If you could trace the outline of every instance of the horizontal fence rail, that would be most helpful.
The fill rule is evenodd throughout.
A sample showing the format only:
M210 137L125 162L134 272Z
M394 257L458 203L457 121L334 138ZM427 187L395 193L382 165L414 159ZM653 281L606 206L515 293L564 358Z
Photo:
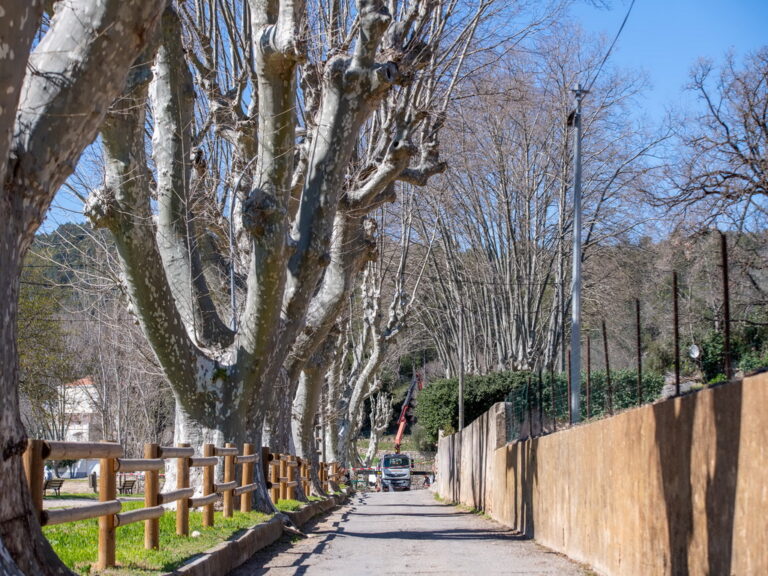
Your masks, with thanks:
M176 502L176 534L189 537L189 509L202 508L202 526L214 526L214 504L221 503L222 517L231 517L236 507L242 512L252 511L252 493L259 486L254 480L254 470L260 456L271 499L276 504L278 500L295 499L298 489L310 496L311 463L293 455L271 453L268 447L262 447L261 453L256 452L252 444L245 443L241 449L230 443L220 447L209 444L203 445L203 455L197 455L187 443L172 447L146 443L143 458L125 458L122 444L111 442L83 443L35 440L29 440L24 457L25 472L34 504L42 526L92 519L99 520L97 570L115 566L116 528L138 522L144 522L145 549L159 549L159 520L167 510L163 507ZM98 502L74 508L43 510L45 460L99 459ZM144 507L123 512L121 501L117 499L118 475L128 473L144 473ZM324 490L332 491L341 476L338 463L319 462L317 476ZM176 460L176 489L160 493L160 472L166 468L169 460ZM202 482L198 489L190 485L190 468L202 468ZM221 464L222 481L215 481L215 468ZM240 480L235 479L240 465Z

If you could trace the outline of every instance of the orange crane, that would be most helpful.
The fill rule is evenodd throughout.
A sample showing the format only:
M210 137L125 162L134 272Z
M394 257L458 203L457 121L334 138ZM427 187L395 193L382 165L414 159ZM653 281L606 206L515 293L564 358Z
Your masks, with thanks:
M399 454L402 440L406 425L406 418L409 407L414 395L415 388L418 387L418 390L422 390L423 386L423 379L421 373L415 373L406 395L398 422L399 425L395 440L394 448L395 452Z

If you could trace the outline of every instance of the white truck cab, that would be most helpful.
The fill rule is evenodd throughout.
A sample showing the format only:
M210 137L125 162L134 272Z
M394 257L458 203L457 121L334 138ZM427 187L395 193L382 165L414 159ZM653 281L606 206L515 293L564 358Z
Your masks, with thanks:
M380 463L381 480L382 490L396 489L410 490L411 484L411 471L412 463L410 457L405 454L384 454Z

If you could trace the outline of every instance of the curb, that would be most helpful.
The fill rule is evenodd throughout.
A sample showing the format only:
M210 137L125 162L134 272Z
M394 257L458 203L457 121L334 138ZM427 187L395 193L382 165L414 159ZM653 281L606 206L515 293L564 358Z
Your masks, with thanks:
M329 511L334 508L344 503L348 497L347 495L332 495L325 500L313 502L297 511L289 511L284 513L291 521L295 526L300 527L316 516Z
M279 514L266 522L254 526L235 539L222 542L175 570L161 576L224 576L245 562L258 551L276 542L283 535L283 522ZM284 513L298 528L316 516L324 513L346 502L349 497L349 493L337 495L332 495L325 500L313 502L297 511Z

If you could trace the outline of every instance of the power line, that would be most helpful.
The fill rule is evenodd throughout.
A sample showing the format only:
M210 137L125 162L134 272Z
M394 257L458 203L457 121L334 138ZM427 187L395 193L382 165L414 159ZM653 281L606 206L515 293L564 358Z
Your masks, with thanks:
M609 57L627 22L635 2L635 0L632 0L621 25L614 39L600 64L592 80L587 87L586 92L590 91L601 71L605 63Z

